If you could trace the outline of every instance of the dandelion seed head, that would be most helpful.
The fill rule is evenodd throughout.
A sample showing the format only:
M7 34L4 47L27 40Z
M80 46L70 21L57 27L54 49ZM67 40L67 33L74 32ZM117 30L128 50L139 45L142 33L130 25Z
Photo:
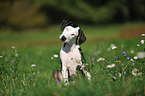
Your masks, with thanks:
M101 52L101 50L99 50L98 49L97 54L100 54Z
M18 54L16 52L15 57L18 57Z
M107 51L111 51L111 48L107 48Z
M131 50L131 54L135 53L134 52L134 50Z

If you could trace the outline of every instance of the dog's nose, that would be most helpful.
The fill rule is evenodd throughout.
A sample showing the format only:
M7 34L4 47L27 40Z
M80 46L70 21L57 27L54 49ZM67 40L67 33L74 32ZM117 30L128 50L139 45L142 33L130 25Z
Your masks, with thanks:
M63 35L61 38L61 42L62 40L64 42L66 39L65 35L64 37Z

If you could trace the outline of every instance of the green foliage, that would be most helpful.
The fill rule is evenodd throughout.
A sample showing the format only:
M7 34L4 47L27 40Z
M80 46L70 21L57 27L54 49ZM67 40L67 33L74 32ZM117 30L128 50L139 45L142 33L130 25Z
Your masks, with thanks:
M53 55L55 54L59 54L59 49L54 46L49 48L43 47L33 48L29 48L21 49L21 51L17 52L15 52L16 49L13 46L12 49L14 52L4 51L1 53L3 57L0 58L0 65L5 64L6 67L2 70L1 78L0 91L0 95L13 95L17 96L24 95L29 95L33 96L38 95L46 95L44 96L50 95L63 96L86 95L84 96L93 95L143 95L144 93L144 85L145 87L144 79L145 81L144 74L144 60L142 59L133 59L134 61L134 65L132 65L133 61L130 60L135 56L136 52L132 54L130 49L136 50L136 43L140 41L135 39L136 42L135 42L129 46L131 47L125 46L130 42L132 42L132 40L128 41L114 41L116 42L108 41L110 42L100 44L97 46L90 44L89 46L91 47L84 46L83 50L85 54L85 56L87 60L88 66L86 63L86 65L90 70L90 72L92 76L92 80L88 82L87 78L83 78L80 76L77 77L79 78L75 78L75 83L71 84L68 86L64 86L63 84L59 85L57 85L55 80L53 79L52 74L53 70L56 69L60 70L60 65L59 58L55 57L54 59ZM107 48L110 48L110 44L112 44L113 42L116 47L118 48L108 51ZM135 69L139 69L136 76L132 75L132 71ZM107 68L107 66L113 64L114 62L115 66L111 68ZM101 60L99 61L97 60L102 57L106 59L105 60ZM12 68L13 68L19 69L16 71L12 71L11 67ZM125 50L126 56L123 56L123 50ZM4 70L8 70L10 74L7 74ZM120 43L124 45L124 47L121 47ZM129 56L131 57L128 61L127 57ZM13 66L13 64L17 64L17 66ZM94 61L92 61L92 58L94 58ZM120 61L121 63L117 62L115 61ZM94 65L92 66L90 68L90 65ZM139 73L143 73L139 75L138 76ZM14 62L11 61L14 60ZM15 55L18 54L20 55ZM119 57L114 57L117 56ZM13 67L10 66L12 65ZM74 81L69 81L72 82Z

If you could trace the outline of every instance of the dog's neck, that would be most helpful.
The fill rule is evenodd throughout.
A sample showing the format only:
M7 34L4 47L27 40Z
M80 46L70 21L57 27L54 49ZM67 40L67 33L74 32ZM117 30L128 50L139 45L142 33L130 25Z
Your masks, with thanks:
M71 52L72 51L77 47L79 48L78 45L77 45L74 43L65 43L62 49L67 53Z

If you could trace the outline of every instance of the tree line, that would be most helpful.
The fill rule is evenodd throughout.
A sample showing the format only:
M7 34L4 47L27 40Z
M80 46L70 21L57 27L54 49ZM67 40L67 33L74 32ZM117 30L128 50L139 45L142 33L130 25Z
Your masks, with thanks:
M103 24L118 23L122 22L131 21L145 20L145 0L0 0L0 28L7 27L5 28L10 28L14 30L24 29L31 28L41 28L49 26L53 24L59 24L64 19L69 19L74 21L78 23L89 24Z

